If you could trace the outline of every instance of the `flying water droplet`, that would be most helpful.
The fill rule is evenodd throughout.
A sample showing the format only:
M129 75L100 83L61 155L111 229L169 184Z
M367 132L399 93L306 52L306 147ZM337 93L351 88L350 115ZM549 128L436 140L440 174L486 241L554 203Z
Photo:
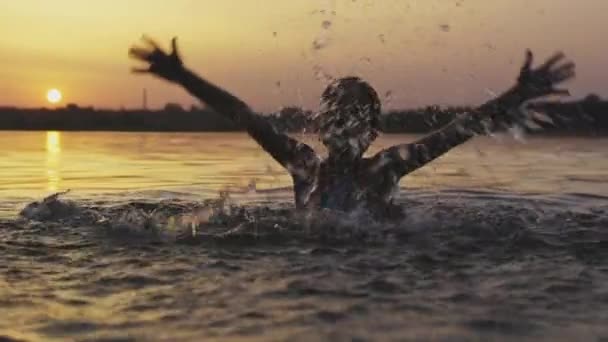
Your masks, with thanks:
M553 125L555 125L555 123L552 118L547 115L544 113L539 112L535 111L531 111L530 113L533 119L534 119L541 122Z
M316 80L322 81L326 83L330 83L334 79L329 73L325 71L323 67L319 65L315 65L313 68L313 72Z
M407 146L401 146L398 150L399 155L402 160L407 160L410 158L410 154L409 149Z
M392 90L387 90L384 96L385 100L385 102L387 105L391 104L391 103L393 99L393 94Z
M316 51L326 48L329 44L329 39L324 37L319 37L314 40L312 44L312 49Z

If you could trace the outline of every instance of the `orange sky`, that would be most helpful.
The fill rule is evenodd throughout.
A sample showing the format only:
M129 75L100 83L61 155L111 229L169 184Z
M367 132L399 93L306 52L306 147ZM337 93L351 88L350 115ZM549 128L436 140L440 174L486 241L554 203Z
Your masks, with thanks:
M179 88L150 78L131 75L128 70L134 63L127 58L127 50L144 32L163 41L179 35L185 63L207 78L227 88L259 110L268 111L287 105L301 105L314 110L324 83L315 70L320 68L332 76L359 75L370 81L382 95L392 91L392 97L385 100L385 107L390 108L433 104L470 104L482 102L493 92L498 92L512 85L525 48L531 47L541 59L559 48L578 63L578 79L569 85L576 97L592 92L608 97L608 62L606 45L608 5L607 0L581 0L575 6L572 0L240 0L228 1L194 0L116 0L94 1L72 0L4 0L0 6L0 105L46 106L45 90L55 87L63 91L64 101L99 107L140 107L142 88L148 88L150 107L159 107L170 101L189 105L196 102ZM325 46L318 50L312 48L315 40Z

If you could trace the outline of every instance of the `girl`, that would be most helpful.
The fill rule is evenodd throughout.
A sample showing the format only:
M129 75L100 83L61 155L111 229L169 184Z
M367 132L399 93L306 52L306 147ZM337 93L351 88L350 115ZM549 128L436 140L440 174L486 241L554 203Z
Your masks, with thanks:
M336 80L324 90L321 100L321 109L316 116L319 125L320 139L329 151L327 158L323 159L310 147L278 131L262 116L255 113L240 99L200 77L184 66L178 51L176 39L172 40L172 50L168 54L152 40L144 38L147 48L131 47L130 56L147 64L145 68L133 68L136 73L150 73L165 80L179 85L217 112L239 123L259 145L289 172L293 179L296 208L325 208L343 211L366 209L378 218L387 218L398 214L393 203L393 196L401 178L435 159L478 134L491 132L514 120L512 113L528 101L549 95L569 95L567 90L557 89L556 85L574 77L574 63L563 61L564 55L559 53L550 58L538 68L532 69L533 54L527 50L525 62L515 85L500 96L457 118L444 127L415 142L397 145L381 151L369 159L362 156L377 136L381 105L378 95L370 85L357 77L349 77Z

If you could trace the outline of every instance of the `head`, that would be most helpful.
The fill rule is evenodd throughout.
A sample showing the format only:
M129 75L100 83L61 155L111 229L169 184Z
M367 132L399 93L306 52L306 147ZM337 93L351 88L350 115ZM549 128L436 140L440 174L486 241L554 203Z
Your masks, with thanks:
M376 92L369 84L357 77L347 77L332 82L323 92L321 100L321 109L316 118L321 140L327 148L331 156L351 159L360 158L376 138L381 107L380 101Z

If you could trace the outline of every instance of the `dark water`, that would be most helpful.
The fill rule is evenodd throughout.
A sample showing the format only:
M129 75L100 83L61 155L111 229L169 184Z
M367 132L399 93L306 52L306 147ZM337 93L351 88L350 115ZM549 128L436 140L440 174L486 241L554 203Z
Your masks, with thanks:
M608 143L607 139L533 139L523 143L480 138L406 179L399 201L408 211L405 221L382 225L357 212L348 216L327 212L307 216L293 211L286 176L242 135L205 135L6 133L0 140L11 139L12 144L1 144L2 169L0 239L0 335L8 340L49 341L55 340L104 341L157 340L171 341L230 340L396 340L481 341L526 340L594 341L608 338ZM73 192L27 207L23 217L17 215L27 204L50 193L70 188ZM380 141L379 146L413 138L392 135Z

